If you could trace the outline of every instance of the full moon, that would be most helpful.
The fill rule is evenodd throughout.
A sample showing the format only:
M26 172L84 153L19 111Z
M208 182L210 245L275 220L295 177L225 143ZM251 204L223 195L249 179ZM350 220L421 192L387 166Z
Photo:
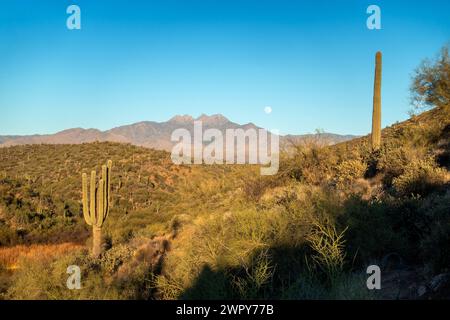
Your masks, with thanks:
M272 108L270 106L266 106L264 109L264 111L266 114L270 114L272 112Z

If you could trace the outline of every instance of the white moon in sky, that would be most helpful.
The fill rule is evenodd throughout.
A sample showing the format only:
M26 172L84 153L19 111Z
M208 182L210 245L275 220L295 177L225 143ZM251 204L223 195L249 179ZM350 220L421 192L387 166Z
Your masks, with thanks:
M272 112L272 108L270 106L266 106L264 109L264 111L266 114L270 114Z

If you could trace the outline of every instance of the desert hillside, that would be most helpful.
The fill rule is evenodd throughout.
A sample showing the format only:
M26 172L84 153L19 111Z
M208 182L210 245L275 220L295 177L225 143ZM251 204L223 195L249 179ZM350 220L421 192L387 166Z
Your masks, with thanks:
M366 137L329 147L312 140L297 144L295 152L283 155L279 174L271 177L259 177L257 166L174 166L170 160L169 153L120 143L94 143L71 145L26 145L0 148L0 267L2 296L8 298L286 298L396 298L395 293L406 299L446 295L442 288L429 289L434 277L448 271L450 256L445 248L449 242L449 140L450 117L448 108L441 106L383 130L382 149L373 153ZM111 186L112 200L111 213L104 228L104 253L99 260L89 256L90 229L84 222L81 205L81 173L99 169L107 158L113 161ZM365 288L365 268L372 263L381 265L388 274L385 291L375 294ZM83 265L85 283L82 290L70 291L64 288L67 264ZM34 290L23 290L32 281ZM409 284L397 286L402 280Z

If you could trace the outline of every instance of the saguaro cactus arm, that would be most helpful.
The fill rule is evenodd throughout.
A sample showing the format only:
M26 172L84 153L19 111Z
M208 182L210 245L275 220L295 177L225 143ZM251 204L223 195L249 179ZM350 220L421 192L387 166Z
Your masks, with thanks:
M83 211L83 215L85 220L88 225L92 226L93 222L91 219L90 214L88 198L87 176L84 172L82 175L82 193Z
M95 171L91 171L90 190L90 210L89 214L92 225L96 224L96 173Z

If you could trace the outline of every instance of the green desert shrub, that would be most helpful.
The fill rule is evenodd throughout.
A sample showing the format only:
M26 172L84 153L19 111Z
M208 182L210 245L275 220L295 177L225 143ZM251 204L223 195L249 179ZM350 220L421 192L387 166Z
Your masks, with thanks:
M292 178L302 182L314 185L321 185L326 184L333 175L333 169L339 161L339 157L337 153L321 144L311 143L304 144L299 144L294 146L293 154L282 161L280 165L279 176L284 177Z
M328 221L321 222L317 220L312 222L312 229L306 238L310 247L313 252L311 259L313 263L311 267L315 268L324 274L327 283L332 287L335 285L336 281L339 281L344 271L346 259L345 242L344 235L347 229L340 232L337 231L335 226Z
M247 261L242 266L240 272L232 276L233 283L234 287L237 292L240 299L249 299L268 298L271 288L273 291L272 278L274 274L275 268L267 249L263 249L256 253Z
M152 291L152 282L153 276L151 259L144 261L137 261L134 255L135 247L119 246L108 251L99 259L93 258L87 250L78 250L62 256L42 259L38 258L23 258L19 260L18 267L11 278L11 283L5 295L6 299L49 300L87 300L148 299ZM69 290L66 284L68 277L67 268L72 265L79 266L81 271L81 290Z
M128 242L134 237L142 235L150 237L167 230L166 226L172 217L168 215L156 214L154 208L150 207L150 208L132 211L127 214L112 213L105 225L105 232L111 239L112 244L115 245L124 244Z
M415 160L405 166L403 174L393 179L393 186L398 194L403 196L418 195L425 196L439 188L448 180L448 175L445 169L437 167L433 159L429 159L422 160Z
M393 179L401 175L404 171L406 166L410 163L424 158L425 156L426 150L409 146L403 144L395 143L386 143L381 149L376 161L376 170L383 173L383 180L384 186L388 188L392 186Z
M358 179L363 178L365 173L367 169L367 164L358 159L352 159L350 160L345 160L338 164L336 168L336 173L334 179L333 179L335 184L338 189L343 190L348 188Z
M23 260L19 262L20 267L15 273L13 277L12 283L6 295L8 299L45 300L64 300L81 299L85 300L96 299L118 299L120 296L119 292L106 283L101 273L90 264L87 252L77 252L51 261L43 260ZM81 284L82 288L79 290L69 290L65 284L70 274L67 274L67 268L71 265L75 265L80 266L82 272L81 277Z
M263 206L232 211L221 214L214 213L198 217L190 224L185 226L175 240L171 251L165 260L163 274L156 279L156 285L162 298L171 299L182 298L205 298L199 292L211 292L210 298L233 298L250 299L274 297L281 297L289 280L306 267L304 259L307 235L311 230L312 217L327 217L333 222L338 214L334 197L316 187L301 188L297 181L289 188L277 191L270 195L265 194L261 199ZM338 245L336 249L340 252L328 251L320 258L327 259L327 253L333 253L332 259L343 256L342 248ZM331 275L338 261L330 261L325 268ZM339 239L332 238L333 244L340 243L343 235L337 235ZM217 291L210 291L213 286Z
M171 280L170 276L166 277L159 277L157 283L164 298L199 299L265 299L270 298L273 290L272 279L275 269L267 249L262 249L255 252L248 258L242 261L241 265L231 266L215 267L207 264L203 266L188 287L182 287Z
M207 291L203 279L215 282L215 287L220 288L213 297L232 298L234 294L240 294L246 296L254 295L256 288L261 287L264 281L260 278L263 268L261 263L255 263L254 255L261 250L269 248L272 243L276 242L286 226L278 211L262 212L253 209L227 213L222 216L215 214L204 217L199 217L179 234L171 252L166 258L163 273L156 281L163 298L198 297L196 288L200 287ZM235 286L231 288L227 286L233 282Z
M113 274L117 271L119 267L129 260L133 255L133 249L128 246L124 245L113 246L110 250L108 250L104 253L100 259L100 263L101 267L106 273Z

